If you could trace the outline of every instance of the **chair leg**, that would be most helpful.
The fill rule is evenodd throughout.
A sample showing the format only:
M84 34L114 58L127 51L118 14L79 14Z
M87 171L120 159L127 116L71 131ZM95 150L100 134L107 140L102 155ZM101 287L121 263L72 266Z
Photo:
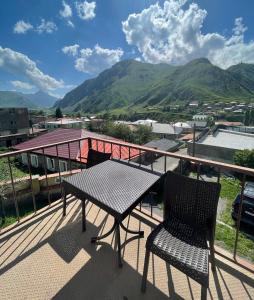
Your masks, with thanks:
M211 266L212 272L215 272L216 270L215 261L214 246L210 244L210 256Z
M147 277L148 271L149 262L150 254L150 250L146 249L145 259L144 264L143 274L142 281L141 290L144 294L146 290Z
M207 298L207 287L202 285L201 288L201 300L206 300Z

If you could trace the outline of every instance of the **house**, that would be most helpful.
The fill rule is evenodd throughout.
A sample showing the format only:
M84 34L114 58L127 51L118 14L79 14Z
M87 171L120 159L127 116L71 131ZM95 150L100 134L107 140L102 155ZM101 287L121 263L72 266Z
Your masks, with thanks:
M32 168L38 168L42 169L46 167L49 172L58 172L59 170L62 172L79 167L87 162L88 148L88 140L83 140L68 144L64 144L57 147L44 148L44 156L42 150L36 150L31 152L30 160ZM109 136L98 134L82 129L66 129L60 128L39 136L35 138L19 144L14 147L15 150L22 150L35 147L43 146L55 143L67 142L65 141L89 137L102 138L109 139L113 141L120 141ZM112 149L112 157L119 159L126 159L133 158L139 155L139 150L132 148L126 147L121 147L118 145L112 145L112 148L110 143L97 142L92 139L92 148L101 152L105 152L110 153ZM22 153L20 159L24 165L28 165L28 158L27 153Z
M83 121L79 119L72 119L63 118L53 121L48 121L44 123L45 128L51 130L51 129L62 128L82 128Z
M202 129L205 129L207 126L207 122L206 120L202 121L196 121L192 120L194 121L187 121L186 123L193 128L195 123L196 129L204 130Z
M207 134L201 137L195 144L195 156L208 159L220 161L228 163L234 163L234 155L237 150L242 150L247 149L254 150L254 135L245 133L219 129L212 134ZM193 142L188 143L188 153L191 154L193 153Z
M160 138L163 138L174 139L178 137L179 137L183 130L182 128L175 127L175 126L170 124L164 123L152 123L152 132L157 136Z
M188 133L192 131L192 127L186 122L178 122L174 124L174 127L178 129L182 129L182 133Z
M29 118L28 109L26 108L0 108L0 135L4 136L14 134L29 134Z
M191 118L195 121L207 121L210 117L210 116L202 114L197 114L195 115Z
M197 101L193 101L189 103L189 107L192 108L198 108L199 104L199 102Z
M149 119L145 119L147 120L138 120L134 122L131 123L134 125L146 125L150 126L155 123L157 123L157 121Z

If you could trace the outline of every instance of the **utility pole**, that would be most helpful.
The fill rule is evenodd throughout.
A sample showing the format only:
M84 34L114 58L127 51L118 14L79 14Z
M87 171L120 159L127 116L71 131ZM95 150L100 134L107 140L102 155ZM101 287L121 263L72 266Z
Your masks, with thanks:
M192 156L195 157L195 149L196 139L195 141L196 137L196 123L194 123L193 130L193 151Z

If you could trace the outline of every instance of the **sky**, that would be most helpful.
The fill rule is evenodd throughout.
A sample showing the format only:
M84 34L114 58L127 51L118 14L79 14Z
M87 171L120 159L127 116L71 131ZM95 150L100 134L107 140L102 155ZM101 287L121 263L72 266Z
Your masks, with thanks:
M180 65L198 57L206 57L214 64L225 69L232 65L242 62L254 64L254 0L197 0L193 2L186 0L168 0L164 1L142 0L97 0L93 1L49 0L9 0L1 2L0 15L0 90L9 90L27 93L33 93L40 89L58 97L62 97L68 92L87 79L95 77L102 71L125 59L135 59L142 62Z

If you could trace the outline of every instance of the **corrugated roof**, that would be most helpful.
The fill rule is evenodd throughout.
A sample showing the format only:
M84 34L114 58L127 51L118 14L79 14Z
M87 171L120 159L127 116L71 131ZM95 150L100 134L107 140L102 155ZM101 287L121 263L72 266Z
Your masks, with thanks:
M213 135L209 135L197 142L200 144L208 145L239 150L250 149L250 150L254 149L254 136L253 134L249 134L231 131L223 130L219 130Z
M39 146L43 146L54 143L58 143L83 137L91 137L100 138L117 141L122 141L106 135L99 134L85 130L79 129L67 129L59 128L48 133L44 134L15 146L14 149L19 150L23 150ZM119 145L112 145L112 157L118 159L129 159L129 148L125 146L120 147ZM70 159L80 161L80 147L79 142L70 143ZM104 147L107 154L111 152L111 143L96 142L94 139L92 142L92 148L97 151L104 152ZM68 144L58 145L58 154L60 158L69 159L69 153ZM85 140L81 142L81 152L82 162L86 162L88 151L88 142L89 141ZM57 156L56 147L51 147L44 150L45 155L52 156ZM139 155L139 150L132 148L130 150L130 156L131 158L135 157ZM42 149L37 151L32 151L35 153L42 154Z
M144 145L146 147L154 148L159 150L166 151L170 150L174 148L178 145L178 143L172 140L166 139L161 139L157 140L153 140L149 142Z
M165 123L153 123L152 126L152 131L153 133L166 134L180 134L182 132L182 128L172 126L172 125Z
M44 134L19 144L13 148L17 150L22 150L35 147L49 145L47 144L58 143L63 142L69 140L81 138L82 130L80 129L66 129L60 128ZM79 151L79 143L75 142L70 144L70 159L75 160L78 155ZM69 158L68 144L58 146L59 157L67 159ZM56 147L51 147L44 150L45 155L52 156L57 156ZM42 149L37 151L32 151L35 153L42 153Z

